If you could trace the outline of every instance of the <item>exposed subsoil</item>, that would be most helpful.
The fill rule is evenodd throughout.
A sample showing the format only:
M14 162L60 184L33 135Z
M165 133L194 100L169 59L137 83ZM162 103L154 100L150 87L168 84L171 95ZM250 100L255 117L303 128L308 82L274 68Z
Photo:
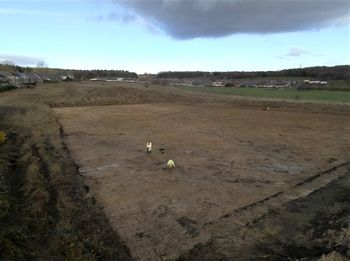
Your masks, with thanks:
M103 206L110 222L127 246L135 260L173 260L199 245L207 245L214 240L223 247L231 238L234 231L257 221L273 209L277 209L288 202L307 195L347 173L350 156L349 127L349 116L291 111L280 111L233 107L229 105L178 104L159 103L149 104L54 108L64 129L64 138L92 196ZM177 167L173 170L163 169L167 159L173 159ZM145 152L145 143L152 140L153 150L149 157ZM162 147L166 148L164 154L158 150Z

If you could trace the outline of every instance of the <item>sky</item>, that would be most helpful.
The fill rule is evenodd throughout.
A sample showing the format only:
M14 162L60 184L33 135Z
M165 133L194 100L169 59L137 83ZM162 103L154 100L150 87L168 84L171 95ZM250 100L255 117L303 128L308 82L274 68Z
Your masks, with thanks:
M0 62L9 61L22 66L36 66L41 60L51 68L82 69L105 69L126 70L139 73L155 73L163 71L252 71L275 70L315 66L329 66L350 64L350 0L59 0L0 0Z

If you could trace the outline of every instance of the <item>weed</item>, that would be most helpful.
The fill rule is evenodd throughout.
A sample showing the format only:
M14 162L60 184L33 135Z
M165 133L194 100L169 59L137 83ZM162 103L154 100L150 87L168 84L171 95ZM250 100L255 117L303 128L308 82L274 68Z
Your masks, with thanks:
M0 131L0 144L5 142L6 140L6 133L4 131Z

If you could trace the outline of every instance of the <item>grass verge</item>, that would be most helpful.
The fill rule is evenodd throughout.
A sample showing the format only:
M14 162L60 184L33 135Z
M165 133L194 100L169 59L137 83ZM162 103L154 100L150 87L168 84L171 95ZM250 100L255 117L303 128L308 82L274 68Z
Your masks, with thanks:
M333 90L335 91L323 90L307 90L285 89L274 89L252 88L228 88L198 87L188 86L186 87L181 87L181 89L191 91L209 93L223 94L232 95L263 98L284 99L289 100L312 101L316 102L339 103L350 103L350 91Z

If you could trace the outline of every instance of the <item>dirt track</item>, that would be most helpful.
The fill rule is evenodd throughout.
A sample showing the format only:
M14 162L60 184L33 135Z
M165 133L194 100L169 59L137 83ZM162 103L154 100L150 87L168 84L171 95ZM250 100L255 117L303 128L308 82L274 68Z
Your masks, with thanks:
M200 243L206 243L213 237L223 236L232 222L243 226L253 218L257 218L270 208L278 207L288 201L307 194L344 173L341 164L350 159L349 120L348 116L270 110L242 109L236 107L212 105L154 104L141 104L139 105L127 105L61 108L54 109L61 117L60 121L64 128L65 140L74 158L99 204L103 205L111 223L129 247L132 255L137 260L171 260ZM163 170L164 163L168 158L173 158L178 167L172 171ZM147 156L144 151L144 144L149 140L153 142L154 148L151 156ZM159 153L158 148L165 145L165 154ZM234 212L239 209L245 209L245 214ZM329 172L322 172L336 166L340 166ZM262 201L265 205L261 206L256 203ZM323 174L309 180L316 174ZM253 208L246 206L258 206Z

